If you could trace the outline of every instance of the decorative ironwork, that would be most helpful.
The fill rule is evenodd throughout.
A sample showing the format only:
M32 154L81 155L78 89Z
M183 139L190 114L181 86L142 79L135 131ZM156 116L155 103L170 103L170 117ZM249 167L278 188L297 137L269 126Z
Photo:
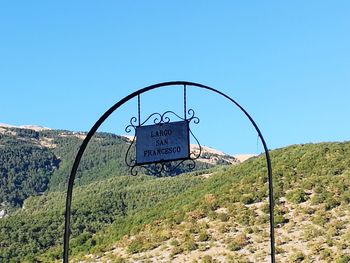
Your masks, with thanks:
M229 101L241 111L254 127L258 134L265 152L267 170L269 193L269 204L270 226L270 249L271 263L275 263L275 234L274 227L275 229L274 216L274 199L273 188L272 167L271 160L267 144L257 124L249 114L239 103L229 96L216 89L202 84L184 81L172 81L170 82L158 83L138 90L128 95L109 108L96 122L92 127L83 141L76 156L68 179L65 208L65 221L63 245L63 263L69 263L69 244L71 231L71 207L73 196L74 183L77 171L82 157L90 141L98 129L111 114L127 102L136 97L138 97L140 106L140 95L152 90L163 88L167 88L171 86L184 86L184 101L186 102L186 87L191 86L210 91L223 97ZM185 113L184 115L186 120L186 104L184 102ZM139 108L139 116L140 114L140 107Z
M196 166L195 160L200 157L202 148L199 141L189 128L189 133L194 139L198 146L199 151L192 150L189 155L189 159L185 159L173 161L163 161L157 162L153 164L138 164L136 160L136 155L134 150L136 141L137 139L135 135L134 136L127 150L125 158L125 162L127 166L131 168L131 174L136 176L138 172L135 168L141 167L150 173L156 176L161 176L165 174L170 176L174 174L180 167L187 167L188 170L193 170ZM195 111L193 109L189 109L186 113L186 117L184 118L172 111L167 111L162 114L158 113L151 113L142 123L138 118L134 117L130 118L130 123L125 129L126 133L130 133L134 130L134 135L136 132L136 128L142 126L150 124L157 125L167 124L171 122L171 117L176 117L181 120L190 123L198 124L201 120L195 115Z

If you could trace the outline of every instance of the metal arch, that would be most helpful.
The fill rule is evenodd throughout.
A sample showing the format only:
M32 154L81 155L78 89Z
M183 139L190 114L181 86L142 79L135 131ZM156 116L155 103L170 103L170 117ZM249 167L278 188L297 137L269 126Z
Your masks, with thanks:
M98 129L102 124L112 113L129 100L146 92L161 87L178 85L185 86L194 86L200 88L209 90L221 95L233 103L244 113L256 130L262 142L264 148L268 171L269 193L270 230L271 261L271 262L275 263L275 246L274 223L274 207L272 173L271 161L268 148L261 132L254 120L242 106L227 95L213 88L198 83L183 81L173 81L169 82L165 82L156 84L143 88L128 95L115 104L104 113L93 126L88 133L81 146L80 147L75 159L68 182L68 186L66 198L65 224L64 241L64 247L63 262L68 263L69 253L70 224L71 210L72 196L74 184L74 181L81 158L89 142Z

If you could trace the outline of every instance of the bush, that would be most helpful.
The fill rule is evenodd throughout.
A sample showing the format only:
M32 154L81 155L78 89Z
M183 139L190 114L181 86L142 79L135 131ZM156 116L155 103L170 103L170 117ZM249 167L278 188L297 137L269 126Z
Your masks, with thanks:
M205 255L202 260L201 263L214 263L217 261L214 259L209 255Z
M181 224L183 222L185 215L183 212L177 212L172 219L175 224Z
M198 247L198 246L195 241L191 238L187 240L186 240L183 245L184 249L184 250L188 251L192 251L197 249Z
M228 244L228 249L232 251L237 251L243 248L243 247L239 245L236 241L233 241Z
M274 221L276 225L283 224L287 223L289 220L284 217L284 215L285 211L281 208L280 207L276 207L276 209L274 211Z
M311 240L320 236L323 236L325 234L323 229L320 229L312 225L309 225L305 226L303 230L304 230L302 236L305 241L307 241Z
M117 258L114 258L109 262L114 263L126 263L126 260L125 259L120 257L115 257Z
M325 249L321 251L320 254L320 259L323 260L328 260L326 259L330 260L331 258L331 250L329 249Z
M348 255L342 255L338 257L336 261L336 263L346 263L350 262L350 256Z
M178 240L174 239L173 238L170 242L170 245L173 246L179 246L179 244Z
M269 216L265 214L260 216L259 216L256 221L256 223L262 225L260 224L264 224L268 222L269 222Z
M222 221L223 222L227 222L229 219L229 217L227 213L218 213L217 215L218 219Z
M208 218L211 220L213 220L217 219L218 215L219 214L214 211L210 211L208 214Z
M326 210L330 210L340 205L340 201L332 197L328 198L325 201L325 206Z
M276 252L276 254L280 254L285 253L284 249L282 247L276 246L275 250Z
M325 213L316 213L314 217L312 218L312 222L315 224L323 227L328 221L328 220Z
M350 204L350 193L348 192L344 193L343 193L341 197L341 201L345 204L348 205L346 204Z
M171 257L175 257L174 256L183 252L183 248L179 246L177 246L173 247L173 248L170 255Z
M128 253L132 254L139 253L143 251L143 243L139 238L135 238L137 239L132 240L128 247Z
M290 262L303 262L305 259L305 255L301 252L297 252L293 254L289 257Z
M254 203L254 198L253 194L243 194L240 198L240 202L244 203L245 204L250 204Z
M252 225L254 224L257 217L257 214L252 210L245 207L239 212L241 213L237 214L237 222L243 225L248 226Z
M269 214L270 210L270 208L269 203L264 203L261 207L261 211L265 213L265 214Z
M278 214L274 216L274 221L276 225L283 224L288 223L286 222L290 221L283 216L284 215Z
M199 235L198 240L202 242L208 241L210 237L209 236L206 231L201 231Z
M241 249L247 245L248 243L248 239L246 235L244 234L240 234L232 241L228 244L228 248L232 251L237 251Z
M295 203L293 204L298 204L306 201L307 200L307 196L305 192L301 189L296 189L291 191L286 194L286 199L290 202Z

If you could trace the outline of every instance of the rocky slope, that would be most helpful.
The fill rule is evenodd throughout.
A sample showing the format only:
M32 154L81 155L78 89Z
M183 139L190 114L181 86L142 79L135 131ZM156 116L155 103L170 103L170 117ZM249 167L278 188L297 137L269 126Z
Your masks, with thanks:
M74 258L80 262L270 262L268 211L268 204L266 198L266 181L263 158L258 158L221 172L207 179L208 186L201 185L196 191L201 193L189 202L184 202L180 210L164 217L160 216L151 223L143 226L138 232L126 235L118 241L113 243L102 251ZM350 262L350 235L348 230L350 226L350 162L347 157L350 153L350 143L324 143L326 144L293 146L272 152L276 206L275 208L276 262L336 262L341 263ZM190 199L191 194L183 194L181 198Z

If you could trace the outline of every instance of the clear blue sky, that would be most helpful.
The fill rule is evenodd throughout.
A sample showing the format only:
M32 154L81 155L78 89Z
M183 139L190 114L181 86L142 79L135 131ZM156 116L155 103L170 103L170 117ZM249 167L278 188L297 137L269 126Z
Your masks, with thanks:
M238 101L249 112L259 125L270 148L276 148L292 144L325 141L342 141L350 139L350 1L129 1L85 1L0 1L0 122L16 125L35 124L54 128L87 131L105 110L128 94L140 88L159 82L175 80L188 80L211 86L224 92ZM225 100L207 92L189 90L189 107L195 109L202 121L194 130L202 143L231 153L242 152L259 152L263 149L257 145L256 134L244 117ZM162 111L169 108L181 111L181 89L151 93L143 98L143 117L153 111ZM136 101L131 101L103 126L101 130L121 133L136 109Z

